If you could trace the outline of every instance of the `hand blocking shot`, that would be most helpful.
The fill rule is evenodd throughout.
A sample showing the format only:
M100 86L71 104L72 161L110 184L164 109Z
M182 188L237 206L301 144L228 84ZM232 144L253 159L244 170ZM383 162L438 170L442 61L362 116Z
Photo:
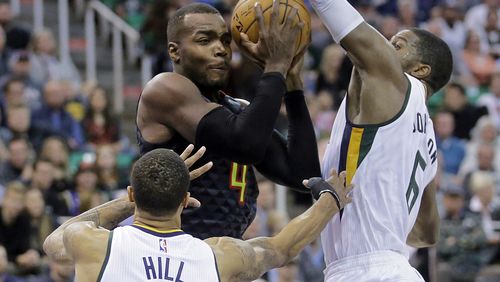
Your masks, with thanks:
M141 157L134 165L130 176L131 184L128 188L128 196L104 204L69 220L52 233L44 242L44 249L51 259L75 265L77 281L120 281L125 282L155 280L201 282L224 281L253 281L270 269L282 266L295 257L306 245L315 240L328 221L351 201L349 195L353 186L345 186L345 173L338 174L334 171L326 181L319 178L312 178L303 182L317 200L313 206L290 222L280 233L273 237L260 237L245 241L227 237L213 237L203 241L185 233L181 228L181 213L189 205L197 207L200 203L190 197L188 190L190 180L200 177L212 167L212 163L208 163L196 169L189 171L189 167L204 155L204 147L190 157L193 147L189 146L180 156L168 149L155 149ZM133 214L135 219L131 226L116 227L118 223Z

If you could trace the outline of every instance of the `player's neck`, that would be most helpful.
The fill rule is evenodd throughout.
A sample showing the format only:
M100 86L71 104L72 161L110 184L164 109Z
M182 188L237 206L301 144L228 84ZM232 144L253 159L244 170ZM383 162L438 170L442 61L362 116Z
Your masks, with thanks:
M142 225L160 230L161 231L168 231L176 229L180 229L181 225L180 220L180 216L176 214L172 216L164 216L160 217L151 215L143 212L136 211L133 224Z

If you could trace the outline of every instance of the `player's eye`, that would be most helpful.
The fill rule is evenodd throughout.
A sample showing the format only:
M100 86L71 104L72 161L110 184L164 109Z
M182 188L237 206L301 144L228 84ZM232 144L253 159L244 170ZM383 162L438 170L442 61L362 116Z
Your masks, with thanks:
M202 45L205 45L209 43L209 39L207 38L200 38L196 40L196 42Z

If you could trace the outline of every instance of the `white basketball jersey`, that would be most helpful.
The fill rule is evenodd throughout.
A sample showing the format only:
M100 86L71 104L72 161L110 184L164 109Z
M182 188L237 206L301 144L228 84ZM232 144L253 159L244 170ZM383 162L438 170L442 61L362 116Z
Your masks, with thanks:
M185 233L180 230L164 232L142 225L134 225L130 226L120 227L113 230L110 235L106 259L99 275L98 281L117 281L121 282L154 281L195 282L207 282L220 281L214 254L210 246L203 241Z
M342 103L333 126L330 141L323 160L322 175L327 178L331 169L348 172L346 182L355 186L353 192L353 202L332 218L321 235L326 264L347 257L382 250L392 250L409 257L406 239L416 220L423 192L435 175L437 167L437 158L435 137L432 123L425 102L425 87L419 80L407 75L410 85L401 111L391 121L378 125L355 125L348 121L346 113L346 98Z

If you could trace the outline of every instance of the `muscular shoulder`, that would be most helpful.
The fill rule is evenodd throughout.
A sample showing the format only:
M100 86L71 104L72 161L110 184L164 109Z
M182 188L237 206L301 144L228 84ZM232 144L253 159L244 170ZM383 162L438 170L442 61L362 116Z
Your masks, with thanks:
M170 72L165 72L157 75L147 83L142 93L141 100L147 104L161 106L163 107L167 105L176 105L184 99L189 98L190 95L202 95L194 83L187 78L179 74Z
M92 222L77 222L70 225L64 230L63 237L63 241L66 248L71 254L73 258L78 259L80 258L85 259L87 255L105 253L110 231L106 229L98 227Z

